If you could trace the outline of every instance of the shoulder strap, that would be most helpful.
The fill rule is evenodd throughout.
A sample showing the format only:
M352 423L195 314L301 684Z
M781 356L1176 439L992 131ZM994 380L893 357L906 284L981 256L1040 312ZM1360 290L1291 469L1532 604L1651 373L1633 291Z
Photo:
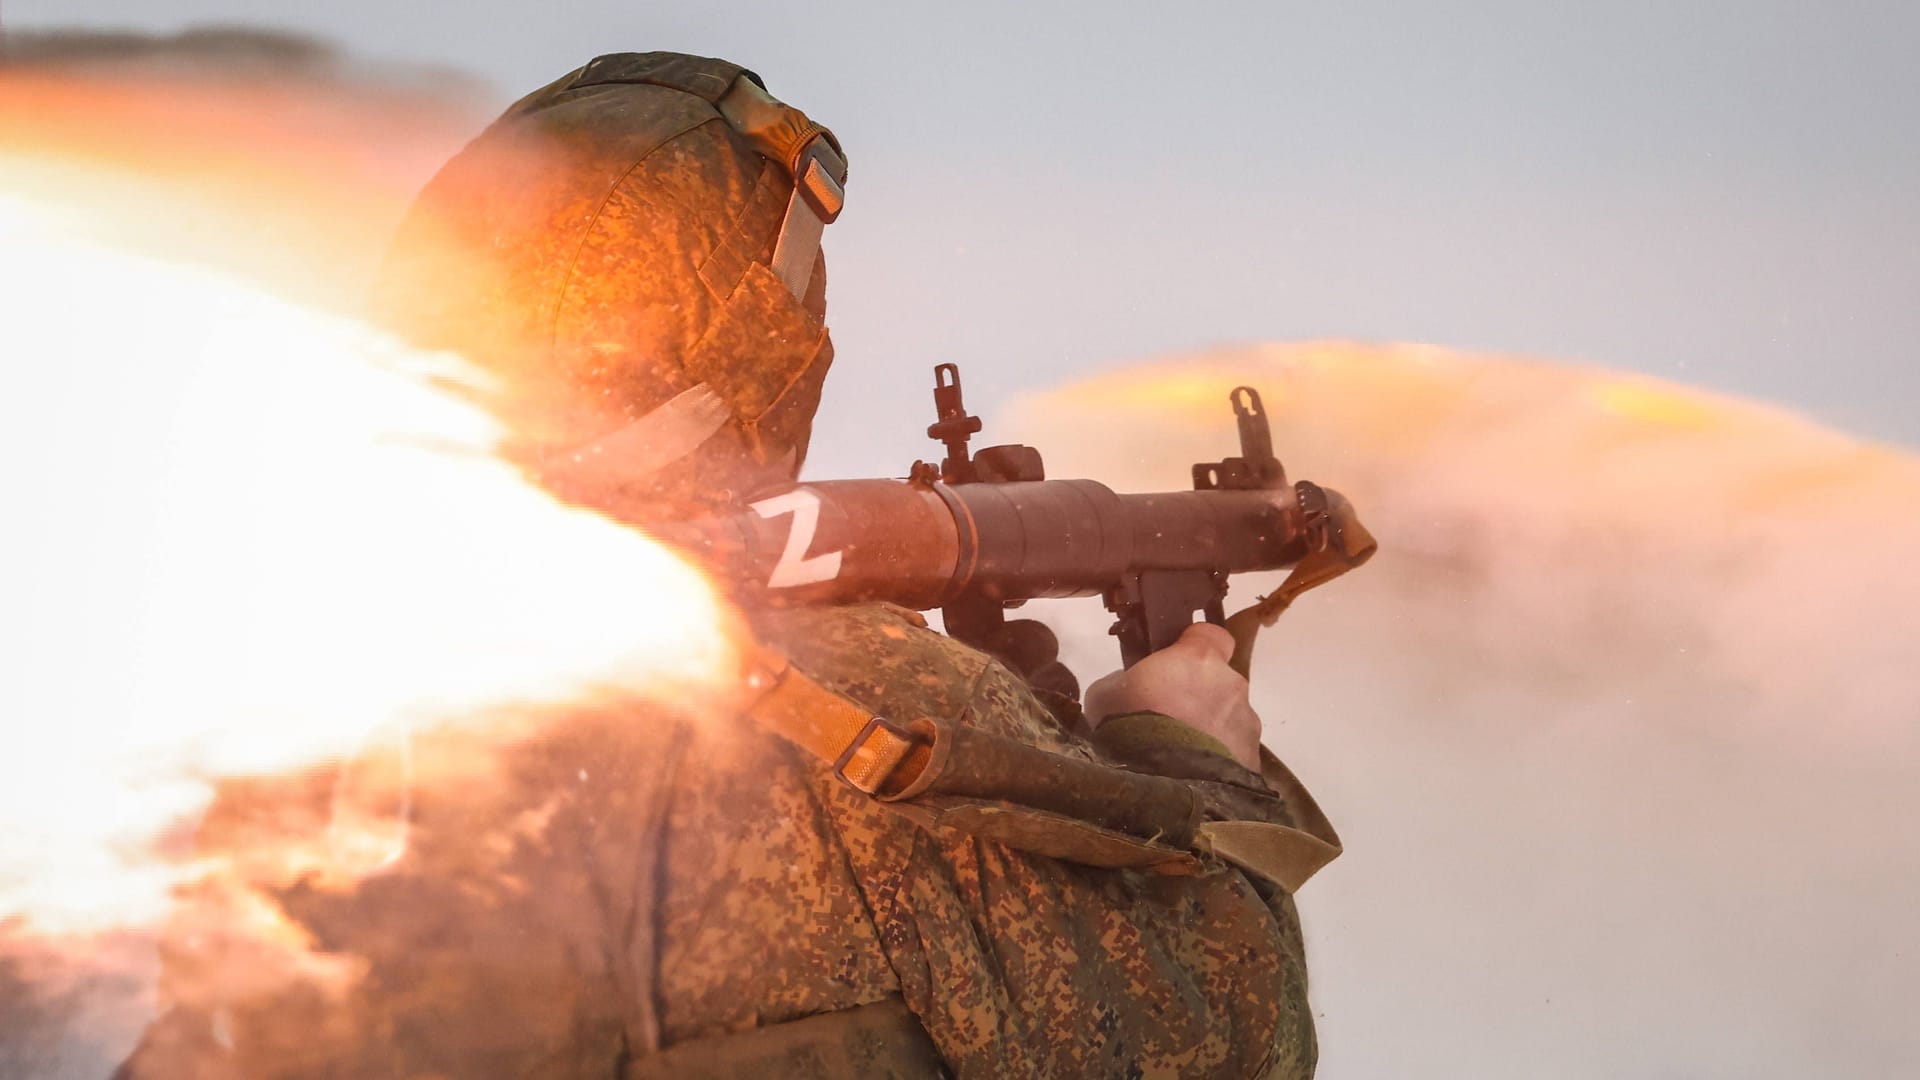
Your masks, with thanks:
M1191 850L1210 852L1293 891L1341 852L1339 839L1304 787L1263 747L1263 777L1302 819L1297 827L1249 821L1203 822L1196 794L1181 781L1062 756L966 726L920 718L899 725L814 680L777 651L762 647L749 663L747 685L754 696L745 710L760 725L832 766L835 777L922 824L950 826L1038 854L1106 867L1135 866L1167 873L1192 873Z
M931 762L931 742L920 734L876 714L823 685L795 667L777 650L761 647L748 663L747 686L755 696L746 710L757 723L832 765L836 777L870 797L914 785Z

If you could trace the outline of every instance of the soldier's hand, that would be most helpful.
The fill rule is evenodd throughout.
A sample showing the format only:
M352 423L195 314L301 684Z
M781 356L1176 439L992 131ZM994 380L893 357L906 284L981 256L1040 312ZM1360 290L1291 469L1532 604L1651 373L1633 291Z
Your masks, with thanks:
M1186 630L1176 642L1127 669L1100 678L1088 687L1083 698L1086 717L1096 727L1108 717L1147 710L1163 714L1222 742L1240 764L1258 772L1261 721L1249 702L1249 683L1228 665L1235 643L1225 628L1198 622Z

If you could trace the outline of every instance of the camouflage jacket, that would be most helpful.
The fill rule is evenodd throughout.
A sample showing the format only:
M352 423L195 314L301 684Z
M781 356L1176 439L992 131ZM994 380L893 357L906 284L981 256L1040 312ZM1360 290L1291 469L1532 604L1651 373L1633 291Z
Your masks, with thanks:
M1209 856L1188 876L1101 869L1038 856L959 832L925 829L832 778L825 766L777 738L732 721L649 710L582 709L551 718L477 780L433 784L431 761L471 756L456 733L422 739L406 854L389 868L344 887L302 880L271 894L312 956L346 970L333 982L261 976L268 965L230 917L184 922L168 948L164 992L172 1004L122 1071L127 1077L565 1077L640 1075L650 1055L719 1036L887 1001L905 1003L949 1073L961 1077L1309 1077L1316 1057L1299 924L1290 897ZM946 717L1089 761L1110 753L1075 735L1000 663L925 628L910 611L872 606L766 616L760 631L817 680L879 712ZM236 844L242 835L312 827L326 814L324 777L262 791L228 792L202 829L202 845ZM1138 746L1113 750L1143 766L1233 789L1230 812L1287 823L1291 810L1257 775L1206 751L1168 745L1157 764ZM790 1069L836 1076L851 1058L806 1054ZM872 1074L911 1075L880 1062Z

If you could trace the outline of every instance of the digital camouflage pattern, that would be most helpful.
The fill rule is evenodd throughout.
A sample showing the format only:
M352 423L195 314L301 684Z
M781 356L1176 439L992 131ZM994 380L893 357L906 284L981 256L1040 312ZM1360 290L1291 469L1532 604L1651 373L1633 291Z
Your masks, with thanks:
M928 832L830 777L825 766L737 717L696 717L650 707L564 712L497 760L475 756L470 736L440 732L419 739L409 846L396 865L346 888L299 881L271 893L322 954L356 973L347 986L327 989L296 977L235 979L259 943L210 922L174 940L165 988L174 1005L126 1067L127 1078L647 1075L647 1055L717 1036L888 1000L903 1000L955 1077L1310 1076L1315 1054L1299 925L1289 898L1210 858L1190 877L1078 866L953 832ZM768 614L760 629L817 679L885 715L950 717L1066 755L1101 758L995 660L928 630L903 609L873 606ZM276 827L318 828L328 812L325 777L272 790L230 790L203 830L203 844ZM1260 798L1260 780L1224 759L1214 768ZM850 1058L811 1054L825 1077ZM1265 794L1269 820L1288 821L1285 804Z
M1212 861L1193 877L1101 870L1023 854L974 837L901 828L883 809L838 783L815 787L833 819L903 992L957 1076L1309 1076L1314 1047L1298 918L1285 894L1266 896L1239 871ZM1098 760L1098 751L1066 728L1017 677L983 654L926 630L913 614L882 606L833 613L797 612L778 616L770 634L809 673L884 716L943 716L1058 753ZM1236 801L1236 808L1284 825L1293 823L1285 804L1271 794ZM1260 778L1222 758L1217 773L1264 791Z

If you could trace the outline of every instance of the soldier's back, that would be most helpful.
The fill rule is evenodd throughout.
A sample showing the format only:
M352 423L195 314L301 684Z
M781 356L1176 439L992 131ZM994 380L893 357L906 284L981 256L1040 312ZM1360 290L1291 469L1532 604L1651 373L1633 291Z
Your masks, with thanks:
M1285 896L1265 897L1240 871L1210 860L1183 876L1075 865L953 830L928 830L833 778L828 768L742 718L655 707L557 711L503 752L461 729L422 737L414 751L417 786L405 855L346 889L308 881L271 894L295 930L347 977L328 987L298 977L234 979L250 945L240 936L174 941L168 964L174 1009L129 1064L128 1076L524 1076L645 1075L655 1054L683 1069L760 1052L741 1033L789 1031L785 1072L813 1063L830 1076L851 1042L894 1058L895 1075L923 1075L929 1048L955 1076L1308 1076L1314 1054L1297 923ZM1098 757L1011 673L982 654L926 629L910 611L874 606L767 614L758 629L818 681L887 716L939 716L1073 757ZM314 811L277 818L310 825L321 808L311 780L280 792Z

